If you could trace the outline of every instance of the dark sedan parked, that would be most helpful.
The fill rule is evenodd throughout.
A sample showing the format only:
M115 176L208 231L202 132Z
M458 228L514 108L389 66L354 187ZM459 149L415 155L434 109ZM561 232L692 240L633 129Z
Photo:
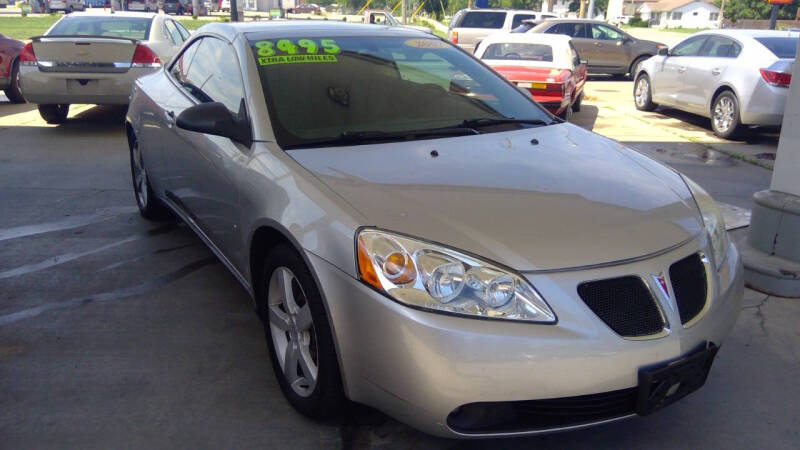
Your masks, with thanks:
M12 103L24 103L25 101L21 93L18 82L18 76L19 70L18 57L24 46L22 42L6 37L0 34L0 90L4 90L5 94Z
M618 75L635 74L640 63L658 53L659 49L666 46L660 43L635 38L616 27L602 21L592 20L566 19L550 19L532 28L529 32L534 33L562 34L570 36L576 49L580 55L588 61L587 66L589 74L611 74Z

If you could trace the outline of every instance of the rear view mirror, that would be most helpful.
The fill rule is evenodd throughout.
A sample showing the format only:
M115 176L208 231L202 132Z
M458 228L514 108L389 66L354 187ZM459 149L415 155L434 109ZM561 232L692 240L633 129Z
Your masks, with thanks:
M661 47L658 51L658 55L661 56L669 56L669 51L668 47Z
M252 135L249 122L244 111L244 103L242 102L239 113L235 115L230 112L225 105L219 102L210 102L208 103L201 103L188 108L179 114L176 120L176 125L182 129L195 132L226 137L249 147L252 143Z

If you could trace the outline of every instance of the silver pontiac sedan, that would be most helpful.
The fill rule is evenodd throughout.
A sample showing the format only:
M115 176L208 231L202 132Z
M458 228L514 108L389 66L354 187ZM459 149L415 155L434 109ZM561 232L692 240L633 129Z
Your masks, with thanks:
M511 436L571 429L655 412L701 387L716 353L737 318L743 287L741 261L711 197L690 179L615 142L554 118L511 84L460 49L429 34L406 28L328 22L286 22L207 25L194 34L168 66L136 81L126 120L135 197L143 216L151 219L171 210L191 227L247 289L263 322L271 362L284 395L297 410L311 417L338 416L347 400L367 404L428 433L451 437Z
M715 134L724 138L735 138L745 126L754 125L770 126L781 125L788 94L799 34L795 32L763 30L709 30L692 35L671 49L661 48L658 55L643 62L635 78L633 97L637 109L650 111L660 104L711 118L711 127Z

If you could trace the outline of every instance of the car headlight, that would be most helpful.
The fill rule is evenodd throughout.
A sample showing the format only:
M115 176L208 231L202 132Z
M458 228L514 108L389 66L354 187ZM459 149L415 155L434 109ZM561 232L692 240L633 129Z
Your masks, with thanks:
M716 268L719 268L724 260L728 246L728 236L723 217L715 201L706 191L693 181L684 175L683 178L691 192L700 211L707 232L710 238L713 251L714 260Z
M357 256L359 273L362 281L398 302L413 307L467 316L544 323L555 323L557 318L545 301L524 278L502 267L452 249L392 233L373 229L363 229L357 235Z

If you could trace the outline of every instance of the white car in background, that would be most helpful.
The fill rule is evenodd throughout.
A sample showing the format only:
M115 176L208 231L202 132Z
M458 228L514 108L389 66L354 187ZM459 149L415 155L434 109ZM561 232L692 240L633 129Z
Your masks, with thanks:
M51 12L62 11L66 13L70 13L74 11L84 11L86 7L84 0L49 0L47 4L47 12Z
M525 21L533 21L538 23L547 19L558 18L556 13L521 10L486 9L465 9L457 12L451 20L448 34L449 40L471 54L481 41L490 34L501 32L508 32L518 27Z
M660 104L710 118L713 131L718 137L733 138L742 128L749 125L772 126L781 125L789 88L800 33L795 32L760 30L713 30L693 34L672 49L662 48L657 55L643 62L635 76L633 97L636 107L641 110L650 111Z
M109 13L93 12L71 14L63 17L50 28L44 35L35 37L23 49L19 58L21 92L26 101L37 104L41 116L49 123L58 124L66 120L70 104L128 104L132 85L137 78L155 71L170 60L190 34L181 24L164 14L123 12Z

